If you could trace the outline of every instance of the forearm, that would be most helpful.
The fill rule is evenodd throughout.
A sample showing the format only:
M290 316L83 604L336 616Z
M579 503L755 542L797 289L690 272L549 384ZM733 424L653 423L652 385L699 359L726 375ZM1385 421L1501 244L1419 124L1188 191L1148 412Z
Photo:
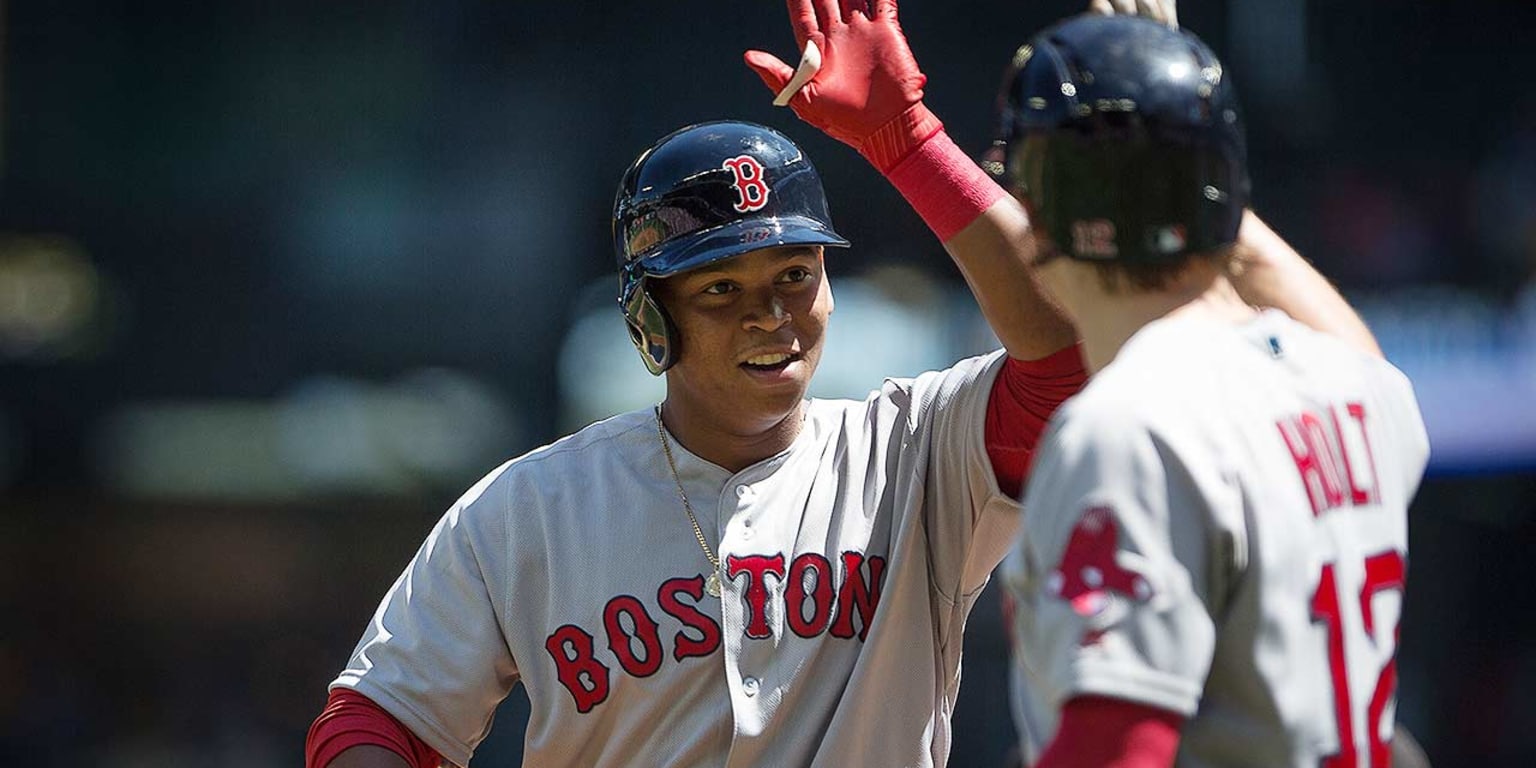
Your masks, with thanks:
M993 181L942 130L926 139L894 166L880 169L941 241L968 284L986 320L1012 357L1023 360L1037 360L1069 346L1075 339L1075 331L1055 303L1040 290L1029 264L1033 261L1034 240L1024 208Z
M1333 335L1372 355L1381 356L1381 351L1369 328L1333 285L1307 261L1250 210L1245 213L1238 235L1240 268L1233 281L1240 295L1250 304L1280 309L1295 319L1319 331Z
M962 273L982 312L1010 356L1023 361L1042 358L1075 343L1076 332L1058 306L1039 287L1028 264L1033 258L1034 241L1023 209L1012 197L1005 197L997 201L971 223L944 242L945 248Z

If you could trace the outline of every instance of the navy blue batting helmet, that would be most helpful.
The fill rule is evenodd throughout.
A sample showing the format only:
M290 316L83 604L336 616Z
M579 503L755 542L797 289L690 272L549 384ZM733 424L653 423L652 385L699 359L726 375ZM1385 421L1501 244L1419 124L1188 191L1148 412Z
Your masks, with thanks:
M667 135L643 152L623 175L614 203L613 232L619 275L618 299L634 343L651 373L660 374L673 364L678 352L677 332L665 310L652 299L646 286L647 278L665 277L761 248L785 245L848 246L848 242L834 231L819 174L801 149L783 134L765 126L739 121L716 121L689 126Z
M1043 31L1016 55L1000 122L1007 145L1007 173L1014 190L1029 208L1034 226L1046 233L1062 253L1081 260L1165 263L1234 242L1249 193L1242 120L1231 84L1215 54L1194 35L1142 17L1086 15L1067 20Z

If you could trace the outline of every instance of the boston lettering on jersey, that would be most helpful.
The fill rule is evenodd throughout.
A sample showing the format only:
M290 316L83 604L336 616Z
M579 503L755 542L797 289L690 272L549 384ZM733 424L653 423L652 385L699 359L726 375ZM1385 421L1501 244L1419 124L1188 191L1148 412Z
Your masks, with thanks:
M837 638L864 641L877 609L884 578L885 558L847 551L840 555L844 580L834 589L834 567L828 558L818 553L802 553L786 566L784 554L729 556L725 564L728 580L746 579L741 598L747 610L743 635L756 640L773 636L768 621L768 600L776 600L790 632L807 639L828 633ZM609 600L603 610L602 622L608 654L627 675L646 678L661 669L665 652L659 624L642 600L631 595L619 595ZM550 634L544 645L555 664L560 683L570 692L579 713L587 713L604 702L609 695L611 666L602 659L595 636L582 627L567 623ZM656 606L684 626L670 638L673 661L709 656L720 647L723 632L716 621L697 607L704 598L704 577L669 578L657 590Z
M1367 415L1363 403L1351 402L1345 404L1330 406L1325 417L1308 410L1280 420L1277 425L1300 474L1315 516L1347 504L1357 506L1377 503L1380 497L1374 460L1366 426Z

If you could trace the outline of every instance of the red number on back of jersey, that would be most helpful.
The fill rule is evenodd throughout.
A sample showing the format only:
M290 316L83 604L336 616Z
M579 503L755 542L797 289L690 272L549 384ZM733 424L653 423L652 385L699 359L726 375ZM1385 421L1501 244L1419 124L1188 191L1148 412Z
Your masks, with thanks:
M1379 645L1386 643L1388 661L1380 673L1370 697L1365 717L1366 737L1371 766L1387 766L1389 746L1381 736L1386 707L1396 687L1396 667L1395 656L1399 630L1395 623L1388 639L1379 639L1376 634L1372 600L1377 593L1391 589L1402 590L1406 581L1403 556L1393 549L1366 558L1364 562L1364 582L1359 595L1359 608L1362 624L1369 638ZM1343 628L1343 611L1348 607L1339 592L1335 564L1325 563L1311 605L1313 616L1326 624L1330 673L1334 698L1334 711L1339 742L1339 752L1326 758L1322 764L1323 768L1357 768L1361 763L1353 732L1352 703Z

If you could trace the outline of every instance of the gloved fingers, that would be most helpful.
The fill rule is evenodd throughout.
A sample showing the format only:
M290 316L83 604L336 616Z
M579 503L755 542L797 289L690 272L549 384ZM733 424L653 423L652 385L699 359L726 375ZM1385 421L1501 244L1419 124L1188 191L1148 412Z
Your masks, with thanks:
M1165 16L1164 21L1172 28L1177 29L1179 26L1177 15L1176 0L1162 0Z
M1116 11L1110 0L1090 0L1088 12L1102 15L1115 15Z
M839 0L811 0L815 10L815 15L819 31L824 32L842 23L843 15Z
M1177 28L1176 10L1174 0L1137 0L1135 13L1166 24L1171 27Z
M756 73L769 90L776 93L783 89L793 74L793 69L777 57L770 53L756 50L747 50L743 57L745 64Z
M787 6L790 24L795 38L797 47L802 49L811 35L820 33L820 25L818 21L817 11L811 0L787 0Z

